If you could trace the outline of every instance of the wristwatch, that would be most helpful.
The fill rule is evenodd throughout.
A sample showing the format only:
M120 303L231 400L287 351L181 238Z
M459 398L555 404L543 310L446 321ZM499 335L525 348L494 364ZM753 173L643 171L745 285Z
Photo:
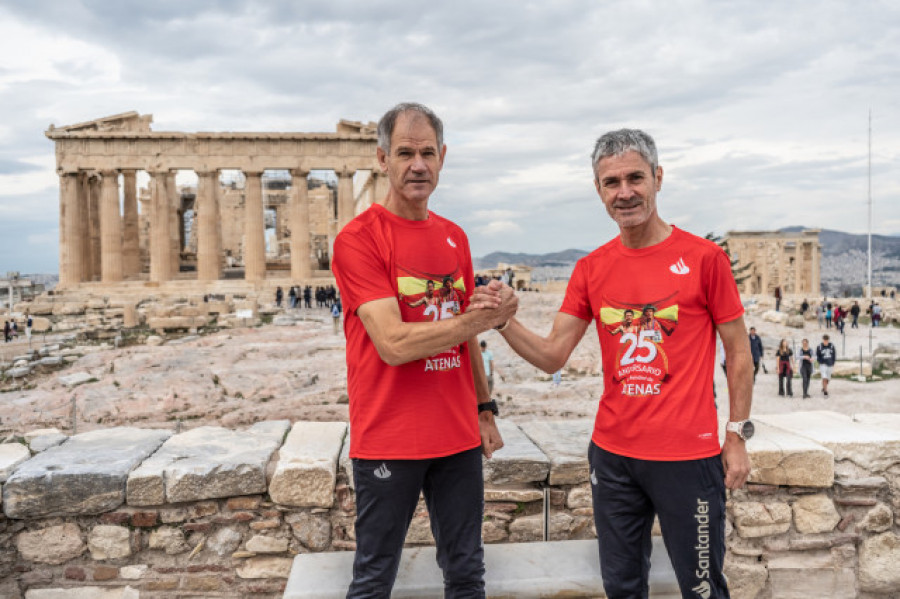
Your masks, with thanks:
M726 432L734 432L743 440L748 440L753 436L755 429L754 424L749 420L743 420L734 422L729 421L726 425Z
M478 404L478 410L479 414L484 411L491 411L495 417L499 415L499 410L496 401L491 400L486 402Z

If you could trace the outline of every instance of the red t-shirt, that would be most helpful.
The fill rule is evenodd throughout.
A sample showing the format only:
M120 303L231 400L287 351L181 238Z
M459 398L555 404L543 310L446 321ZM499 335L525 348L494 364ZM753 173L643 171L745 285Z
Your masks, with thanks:
M617 237L577 262L560 311L587 320L596 319L603 360L604 387L591 440L607 451L629 457L651 460L683 460L709 457L720 453L713 390L715 355L715 325L731 321L743 315L743 309L728 257L716 244L673 227L672 235L659 244L643 249L626 249ZM632 317L631 327L625 324Z
M477 403L467 343L433 356L394 367L382 361L357 312L359 306L375 299L396 298L404 322L434 321L453 317L464 312L474 288L474 277L467 237L457 225L431 212L425 221L410 221L394 215L380 205L373 205L343 228L335 240L333 268L344 309L351 437L350 457L367 459L424 459L449 455L480 446L477 416Z

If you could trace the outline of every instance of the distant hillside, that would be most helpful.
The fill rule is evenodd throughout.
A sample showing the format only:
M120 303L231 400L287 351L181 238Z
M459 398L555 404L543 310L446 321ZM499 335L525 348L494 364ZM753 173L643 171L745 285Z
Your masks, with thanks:
M493 252L485 256L472 259L476 269L494 268L499 263L517 264L535 267L545 267L568 266L574 264L577 260L589 253L575 248L562 251L544 254L536 254L501 252Z
M819 239L822 247L823 256L831 256L844 254L852 250L867 252L868 237L864 234L852 234L823 228L819 235ZM889 258L900 258L900 236L872 235L872 246L873 252L880 253ZM805 227L793 226L779 229L783 232L799 232Z

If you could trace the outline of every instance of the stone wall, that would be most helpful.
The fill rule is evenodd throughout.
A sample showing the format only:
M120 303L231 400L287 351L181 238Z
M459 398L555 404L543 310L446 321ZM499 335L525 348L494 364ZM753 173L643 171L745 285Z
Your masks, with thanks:
M0 597L50 598L69 588L68 597L279 597L296 553L354 550L354 499L345 423L269 421L239 431L207 426L182 432L124 427L99 430L68 437L54 430L35 431L0 445L0 477L3 514L0 518ZM734 598L842 597L883 598L900 595L900 414L861 414L852 418L829 411L757 416L758 433L748 444L753 466L750 484L728 497L727 570ZM530 542L588 538L594 535L586 454L591 420L499 422L507 446L485 464L485 516L483 532L486 543ZM424 506L413 517L407 541L411 545L431 544L432 539ZM549 503L546 532L543 502Z

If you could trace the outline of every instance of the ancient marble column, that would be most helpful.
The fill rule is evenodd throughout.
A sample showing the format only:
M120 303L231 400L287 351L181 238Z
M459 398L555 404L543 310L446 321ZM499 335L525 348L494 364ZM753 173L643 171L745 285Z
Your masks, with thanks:
M812 255L811 260L812 264L811 269L811 292L816 296L820 296L820 260L821 258L819 241L814 241L812 244Z
M177 188L175 172L169 171L166 182L169 202L168 207L168 215L170 223L170 255L171 263L170 278L175 278L180 270L180 266L181 252L183 248L182 239L184 226L183 221L179 218L179 214L181 199Z
M77 173L62 173L60 177L60 232L60 259L59 263L60 287L68 287L76 285L82 281L83 263L83 248L80 227L78 204L78 191L79 181Z
M243 259L245 270L245 280L252 281L261 281L265 279L266 273L265 237L261 179L262 171L251 172L244 171L246 179L245 186L245 205Z
M97 173L93 173L88 180L88 219L90 251L90 275L87 280L99 280L101 274L101 270L100 211L101 182Z
M123 275L126 277L139 274L141 269L140 262L139 237L139 220L137 204L136 171L132 170L123 170L123 251Z
M150 252L150 281L162 282L170 280L172 263L171 256L171 226L169 205L171 205L167 188L168 171L150 172L151 174L151 206L149 240Z
M119 204L118 171L112 170L104 170L101 174L100 231L101 235L101 280L105 283L121 281L123 277L122 242L122 220L120 215Z
M807 244L803 239L799 239L796 244L795 249L796 253L795 264L795 293L806 293L810 290L807 288L807 266L805 258Z
M312 274L311 264L313 251L311 245L309 211L308 182L307 178L309 173L308 169L292 169L291 173L292 177L292 188L290 197L291 207L289 212L291 236L291 274L292 280L299 283L308 280Z
M337 229L338 231L351 220L355 217L355 209L353 193L353 176L356 172L345 167L342 171L337 171L338 179L338 216Z
M90 204L89 200L90 194L89 180L90 176L88 172L81 172L78 174L77 187L77 208L78 230L78 241L76 241L80 247L78 253L81 263L81 281L88 281L92 280L91 265L90 222Z
M221 275L220 239L221 235L217 192L218 184L218 170L196 172L198 179L196 205L197 216L194 221L198 223L197 240L198 280L209 281L218 280Z
M375 194L374 203L383 204L386 197L390 189L390 182L387 175L379 171L373 171Z

